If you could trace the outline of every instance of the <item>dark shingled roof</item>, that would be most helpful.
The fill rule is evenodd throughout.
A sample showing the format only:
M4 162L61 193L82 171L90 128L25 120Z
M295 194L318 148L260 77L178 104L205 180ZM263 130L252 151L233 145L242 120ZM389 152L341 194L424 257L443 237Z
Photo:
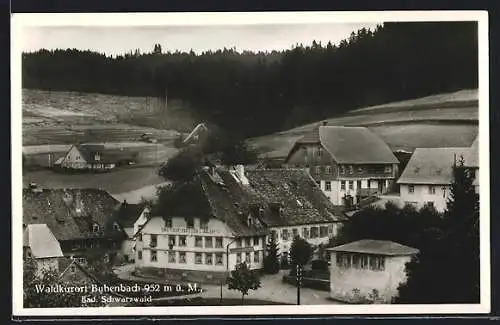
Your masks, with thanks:
M346 219L341 208L334 206L317 185L315 181L305 169L263 169L259 170L250 170L245 173L249 181L252 191L257 194L261 202L265 205L263 220L270 226L301 225L301 224L324 223L342 221Z
M402 184L425 184L444 185L451 184L453 180L453 170L454 159L458 159L461 155L466 159L469 154L470 148L416 148L403 172L400 177L397 183Z
M392 256L400 256L413 255L418 253L420 251L418 249L410 247L391 241L377 240L365 239L326 249L330 251L345 252L360 253L381 255Z
M388 145L378 136L365 127L322 126L313 129L313 131L307 134L296 142L296 144L320 143L330 153L337 163L344 164L355 164L378 163L384 164L389 163L400 163L394 155Z
M113 216L120 203L104 190L96 189L23 189L23 224L34 224L45 223L59 241L64 240L80 239L97 236L104 237L125 236L123 230L113 230ZM92 227L95 222L99 225L100 232L96 233L92 233Z
M135 223L144 210L147 205L143 203L135 204L131 204L124 201L120 206L116 212L115 217L117 222L123 227L133 227Z
M345 220L341 210L333 205L317 186L306 170L252 170L245 173L250 184L244 184L234 176L232 171L222 168L216 168L213 173L208 170L200 171L195 180L186 185L181 186L170 200L180 203L164 207L163 215L191 217L196 216L217 218L225 222L233 231L236 236L250 236L258 234L266 234L269 230L266 226L292 225L335 222ZM249 226L246 221L249 215L254 216L257 222ZM183 197L188 198L191 204L185 204ZM280 213L279 206L283 207Z

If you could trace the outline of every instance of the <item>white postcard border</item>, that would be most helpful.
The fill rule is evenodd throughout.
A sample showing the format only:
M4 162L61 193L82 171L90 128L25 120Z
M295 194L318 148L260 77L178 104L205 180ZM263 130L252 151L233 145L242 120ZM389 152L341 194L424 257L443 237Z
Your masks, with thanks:
M489 66L488 43L488 13L484 11L367 11L363 12L283 12L235 13L102 13L14 14L11 18L11 93L12 99L11 115L12 211L12 268L13 316L130 316L136 315L147 316L234 315L283 315L294 314L298 315L315 314L327 315L350 314L378 315L387 314L458 314L489 313L491 308L490 231L489 124ZM480 304L410 305L299 305L265 306L143 307L67 308L23 308L22 259L21 249L22 245L22 130L22 87L21 78L22 28L29 26L80 26L84 25L105 26L168 26L277 24L371 22L394 22L397 21L478 21L479 77L479 100L480 188L480 223L481 297Z

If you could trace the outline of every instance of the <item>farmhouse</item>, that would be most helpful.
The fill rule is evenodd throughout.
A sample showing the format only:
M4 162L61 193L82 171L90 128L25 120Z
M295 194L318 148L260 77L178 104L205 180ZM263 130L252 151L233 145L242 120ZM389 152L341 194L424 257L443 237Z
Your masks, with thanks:
M99 172L112 170L116 167L116 163L113 158L108 155L107 154L103 145L72 145L64 157L56 162L56 165L64 169L70 170L91 171Z
M297 141L288 154L286 161L287 167L296 167L307 168L318 185L334 204L349 207L360 204L365 200L389 192L395 180L399 162L385 142L365 127L354 127L328 126L324 122L323 125L316 127L313 131Z
M416 148L401 176L398 181L400 185L400 198L403 204L411 204L418 208L420 208L427 204L435 207L437 211L442 212L446 209L446 204L450 195L450 190L453 179L453 166L455 162L461 155L465 159L470 157L471 148Z
M57 240L46 224L30 224L25 227L23 235L23 259L33 258L36 264L36 271L39 276L44 270L47 270L59 271L59 261L63 256L61 248Z
M67 257L79 258L80 263L85 263L88 255L95 255L108 254L110 260L119 253L123 241L127 236L118 223L113 220L113 216L120 203L108 193L99 189L44 189L36 187L31 187L23 190L23 225L26 227L33 224L46 224L59 243L63 253Z
M397 287L406 281L405 265L414 255L418 254L418 250L395 242L364 239L327 249L331 255L330 279L331 291L331 298L352 303L361 303L371 299L376 303L390 303L397 295Z
M262 269L267 236L271 229L282 240L280 244L286 254L294 234L298 235L302 233L312 242L326 241L335 234L341 218L335 215L336 211L330 201L326 198L305 170L253 170L246 173L242 165L228 169L222 168L208 167L198 173L195 181L178 189L164 206L161 216L152 216L137 234L135 268L140 272L161 272L160 274L176 274L201 281L211 278L224 279L227 271L233 269L237 263L246 262L251 269Z
M119 226L123 229L127 236L122 245L122 251L121 253L125 262L133 261L135 255L134 251L135 247L135 235L139 228L141 226L146 222L149 217L149 209L146 205L141 203L137 204L129 204L125 199L117 211L115 217L115 219Z

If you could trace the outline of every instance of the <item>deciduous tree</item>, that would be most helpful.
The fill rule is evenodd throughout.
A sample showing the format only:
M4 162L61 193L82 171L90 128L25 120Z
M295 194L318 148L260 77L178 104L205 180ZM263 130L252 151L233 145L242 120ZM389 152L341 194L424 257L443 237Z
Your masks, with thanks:
M228 288L231 290L237 290L241 292L242 296L242 303L243 305L245 295L248 295L249 290L257 290L261 285L259 276L257 272L248 268L246 263L241 263L237 265L235 270L231 271L231 275L228 279Z

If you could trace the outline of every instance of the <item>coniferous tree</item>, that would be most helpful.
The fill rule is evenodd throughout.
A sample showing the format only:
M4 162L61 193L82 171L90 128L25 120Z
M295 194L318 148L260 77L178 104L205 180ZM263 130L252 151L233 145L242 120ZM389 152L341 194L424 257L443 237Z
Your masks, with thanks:
M479 257L479 212L478 197L474 191L472 174L464 165L463 157L458 162L453 168L454 179L451 187L451 191L440 229L433 234L436 236L428 236L426 249L421 249L419 256L406 265L406 269L408 278L407 282L399 287L399 295L395 301L399 303L479 303L480 262Z
M269 274L275 274L279 272L280 266L279 257L280 255L278 245L275 236L270 236L266 248L266 253L263 261L264 271Z

